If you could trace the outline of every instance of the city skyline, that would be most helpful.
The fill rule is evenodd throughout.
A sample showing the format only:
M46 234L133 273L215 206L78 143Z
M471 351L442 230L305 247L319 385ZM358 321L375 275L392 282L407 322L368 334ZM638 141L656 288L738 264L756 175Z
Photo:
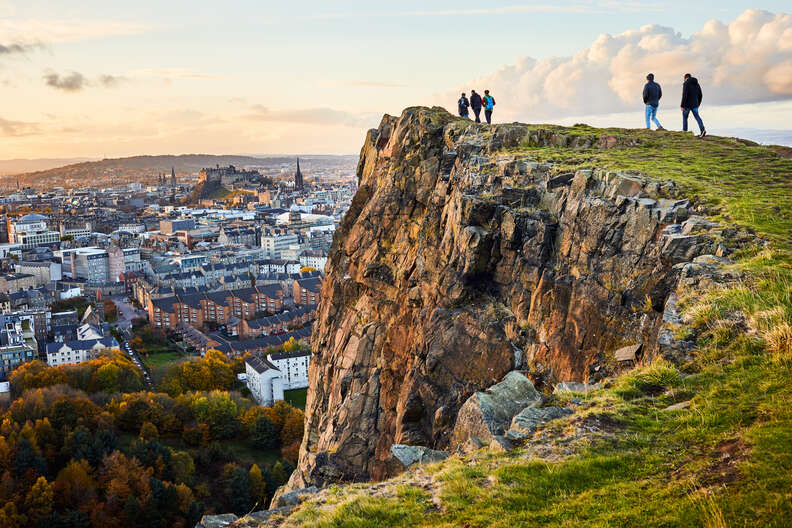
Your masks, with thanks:
M0 110L0 158L109 157L186 152L268 154L289 152L341 154L357 153L368 128L376 127L384 113L396 114L409 105L442 105L453 112L459 89L491 87L498 101L495 121L550 122L639 127L642 119L640 99L631 106L630 94L642 84L644 69L656 69L667 93L659 114L673 130L680 128L676 102L683 69L690 68L705 81L705 104L710 130L772 129L785 138L792 111L792 16L780 14L786 3L765 0L753 12L736 2L701 2L693 6L674 0L657 3L628 2L492 3L484 7L472 2L434 2L431 9L409 0L389 9L353 2L331 7L314 1L282 6L237 2L218 13L209 4L176 2L161 7L148 3L120 8L93 1L74 7L64 3L17 2L0 0L0 95L11 103Z

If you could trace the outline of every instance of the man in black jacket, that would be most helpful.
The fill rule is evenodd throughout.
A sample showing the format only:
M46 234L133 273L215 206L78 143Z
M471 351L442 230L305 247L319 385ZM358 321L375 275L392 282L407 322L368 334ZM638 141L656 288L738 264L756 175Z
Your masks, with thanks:
M461 93L461 97L458 101L458 112L460 117L467 118L469 117L468 109L470 105L465 93Z
M480 124L480 114L482 107L482 98L475 90L471 90L470 102L470 106L473 111L475 115L475 122Z
M681 107L683 114L683 131L688 131L688 117L691 111L698 124L700 131L699 137L706 137L706 130L702 120L699 115L698 110L703 98L702 90L696 78L687 72L684 77L683 89Z
M646 105L645 109L646 127L647 129L651 129L651 120L655 123L657 130L664 130L656 116L660 98L662 97L662 90L659 84L654 81L654 75L651 73L646 76L647 81L643 91L643 101Z

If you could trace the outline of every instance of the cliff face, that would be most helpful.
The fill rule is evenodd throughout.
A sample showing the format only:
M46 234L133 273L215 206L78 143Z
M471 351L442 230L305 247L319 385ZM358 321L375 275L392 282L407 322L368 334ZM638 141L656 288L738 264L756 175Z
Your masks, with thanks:
M666 302L677 281L676 264L716 250L707 238L696 233L697 218L689 219L689 202L677 198L674 183L654 184L637 174L584 170L564 174L519 154L519 145L590 146L612 148L628 138L575 136L525 125L477 126L438 109L410 108L399 118L388 116L366 138L358 169L360 189L336 234L328 264L315 331L306 414L306 430L298 468L287 487L291 489L343 480L379 479L387 476L389 447L394 443L447 448L458 410L473 392L489 387L514 368L527 371L538 381L592 381L614 371L613 351L623 346L642 343L645 355L657 353L657 338Z

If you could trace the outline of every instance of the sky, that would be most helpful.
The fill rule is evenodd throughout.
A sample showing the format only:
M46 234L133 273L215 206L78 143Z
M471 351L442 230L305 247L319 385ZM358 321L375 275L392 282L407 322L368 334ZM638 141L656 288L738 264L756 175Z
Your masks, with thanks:
M495 121L555 122L634 127L643 126L643 107L640 94L646 72L653 71L665 89L659 115L667 129L681 127L678 105L682 74L689 70L701 80L705 96L701 112L711 133L736 129L792 132L792 16L788 1L593 1L489 2L457 1L342 2L258 0L139 2L0 0L0 158L105 157L172 153L249 154L358 152L368 128L376 127L384 113L397 114L410 105L442 105L454 112L460 90L490 88L497 99Z

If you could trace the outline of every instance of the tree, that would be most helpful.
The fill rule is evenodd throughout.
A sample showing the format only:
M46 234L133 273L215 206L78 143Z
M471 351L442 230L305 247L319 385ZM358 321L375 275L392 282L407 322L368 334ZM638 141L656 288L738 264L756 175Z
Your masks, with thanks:
M252 508L253 504L251 497L248 475L247 471L235 464L231 463L224 468L224 473L226 485L225 490L228 503L230 508L235 514L240 515L247 513Z
M36 451L34 447L27 438L22 437L17 443L17 451L13 461L15 475L19 478L23 478L28 476L30 471L35 475L41 475L46 473L46 461Z
M143 440L154 440L159 439L159 433L157 428L151 421L147 421L142 424L139 435L139 438Z
M304 429L304 414L298 409L292 408L292 412L285 418L281 432L281 441L282 445L288 445L294 443L301 443Z
M248 475L248 479L250 494L253 501L259 506L266 505L267 501L267 496L268 490L261 470L258 465L253 464L250 469Z
M52 513L54 496L52 485L47 482L46 478L42 476L38 478L28 493L25 498L25 507L28 518L32 524L36 524L39 520L47 517Z
M279 486L285 484L289 478L291 472L287 472L282 461L277 461L274 465L272 471L272 475L275 481Z
M254 446L260 449L277 449L280 444L280 440L277 429L270 419L266 416L262 415L257 418L252 428L251 435L251 439Z
M173 451L171 462L172 470L172 477L175 482L188 484L192 483L195 470L195 464L193 459L188 452L181 451Z
M14 502L8 502L2 507L0 507L0 525L4 528L23 528L27 526L27 518L23 515L18 513L16 506Z
M96 484L90 475L91 467L85 459L78 461L73 460L62 469L58 474L53 485L56 501L60 505L61 509L77 509L84 504L87 504L93 501L96 491Z

